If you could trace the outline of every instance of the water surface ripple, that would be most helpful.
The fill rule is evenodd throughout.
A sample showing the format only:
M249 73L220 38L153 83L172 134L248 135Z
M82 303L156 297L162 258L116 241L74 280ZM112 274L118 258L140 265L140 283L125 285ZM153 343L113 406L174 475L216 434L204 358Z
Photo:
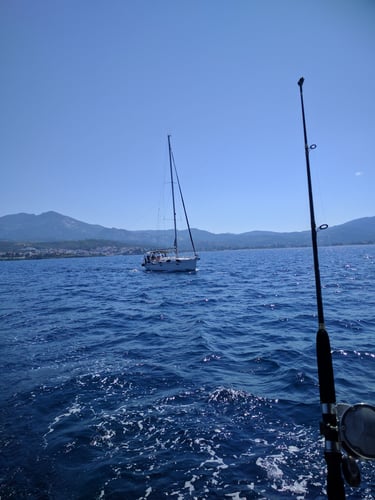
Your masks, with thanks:
M0 341L1 385L0 434L1 456L0 499L157 499L162 498L231 499L325 499L325 466L319 428L320 411L315 352L315 337L317 324L311 249L286 249L278 250L211 252L202 254L198 274L165 275L141 271L140 257L127 257L1 262L1 337ZM375 404L375 246L322 248L320 252L324 307L333 355L338 400L353 403L364 401ZM361 464L362 482L358 489L346 488L348 498L367 499L375 498L375 467L371 462Z

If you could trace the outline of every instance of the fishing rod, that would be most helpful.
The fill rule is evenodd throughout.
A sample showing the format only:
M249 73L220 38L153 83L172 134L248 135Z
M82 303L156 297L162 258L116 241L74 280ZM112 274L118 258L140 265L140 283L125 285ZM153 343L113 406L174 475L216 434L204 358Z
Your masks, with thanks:
M318 316L318 329L316 337L316 348L322 420L320 430L325 439L325 458L327 465L327 493L328 499L337 500L345 499L344 483L341 470L342 458L338 426L336 406L336 397L333 368L329 336L325 326L321 284L318 253L317 236L318 227L316 228L309 156L310 149L315 149L316 145L308 146L302 87L305 79L301 77L298 83L300 92L304 138L309 200L311 232L315 281ZM324 229L328 226L324 225L319 228Z
M316 144L308 145L303 97L303 88L304 80L303 76L298 82L300 90L308 187L312 244L318 317L318 329L316 337L316 347L318 374L322 420L320 424L320 431L324 438L325 444L325 449L324 453L327 466L327 496L329 500L340 500L345 499L344 478L349 485L353 487L359 486L361 479L357 459L375 459L375 407L364 403L352 405L336 403L336 397L331 350L329 336L325 326L319 263L317 239L318 230L328 228L327 223L316 228L309 156L310 151L316 148Z

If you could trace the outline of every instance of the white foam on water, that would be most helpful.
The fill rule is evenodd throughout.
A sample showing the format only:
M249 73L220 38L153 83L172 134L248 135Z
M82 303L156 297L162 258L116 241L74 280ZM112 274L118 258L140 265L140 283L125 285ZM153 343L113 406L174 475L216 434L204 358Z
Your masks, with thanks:
M185 481L184 488L185 490L186 488L191 496L195 490L194 483L198 478L198 476L194 475L193 475L191 479L189 481Z
M48 425L48 430L43 436L44 445L45 449L48 445L48 443L47 436L55 431L56 426L64 419L69 417L73 415L77 415L81 413L82 409L81 405L76 400L65 412L55 417L51 424Z
M303 495L301 498L308 492L307 484L307 480L311 479L311 475L304 476L300 475L297 480L290 480L284 477L284 473L282 469L282 465L286 465L286 458L283 453L280 454L267 456L266 458L259 458L255 461L257 465L266 471L267 477L272 483L271 487L277 491L284 493L289 492L295 495Z
M226 494L223 496L231 498L234 500L247 500L246 497L242 496L241 496L240 492L235 492L230 494Z

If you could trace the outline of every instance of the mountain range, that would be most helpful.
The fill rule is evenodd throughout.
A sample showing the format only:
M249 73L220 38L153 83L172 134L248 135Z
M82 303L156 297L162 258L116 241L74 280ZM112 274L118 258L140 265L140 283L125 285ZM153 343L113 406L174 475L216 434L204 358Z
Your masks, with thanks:
M115 243L128 247L137 248L141 251L146 248L169 247L173 240L173 230L145 230L131 231L123 229L109 228L99 225L85 223L53 211L38 215L22 213L4 216L0 217L0 239L3 248L6 242L31 243L41 242L48 243L64 242L65 246L78 241L96 240ZM198 251L249 248L273 248L307 246L311 244L310 231L290 232L252 231L239 234L226 233L216 234L197 229L192 229L193 238ZM319 231L319 245L375 244L375 217L365 217L339 225L330 227L324 231ZM181 250L189 247L189 238L188 231L179 231L179 240Z

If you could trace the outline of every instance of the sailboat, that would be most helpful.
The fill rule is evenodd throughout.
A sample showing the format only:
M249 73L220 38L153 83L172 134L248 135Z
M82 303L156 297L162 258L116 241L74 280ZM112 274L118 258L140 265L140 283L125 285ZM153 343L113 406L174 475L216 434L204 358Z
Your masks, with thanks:
M172 249L162 249L150 250L145 253L142 265L147 271L168 272L195 272L197 269L197 262L199 258L195 248L184 201L177 171L171 146L171 136L168 135L169 164L170 174L174 228L174 241ZM175 183L176 181L184 213L193 253L191 256L181 256L179 252L178 243L177 225L176 220Z

